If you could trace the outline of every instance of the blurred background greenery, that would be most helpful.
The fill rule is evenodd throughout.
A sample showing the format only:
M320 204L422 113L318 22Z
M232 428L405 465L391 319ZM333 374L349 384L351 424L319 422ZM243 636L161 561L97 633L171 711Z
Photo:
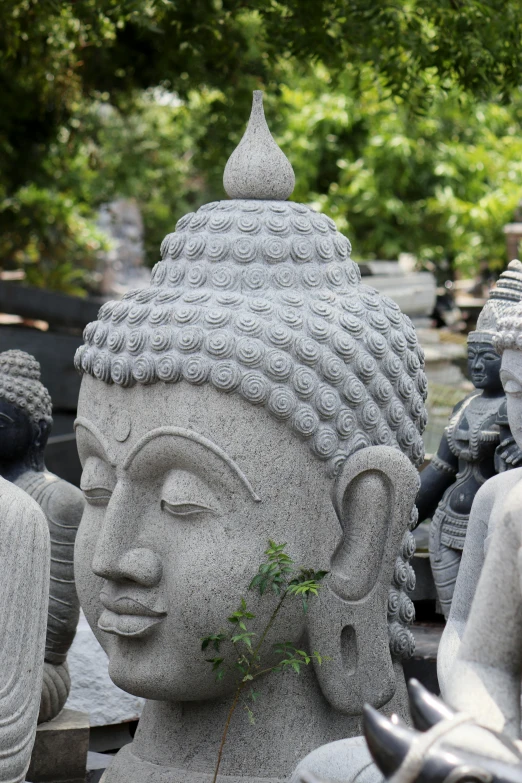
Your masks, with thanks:
M223 198L222 175L225 162L242 134L248 118L252 88L266 90L265 111L272 131L294 166L297 182L293 197L330 214L352 241L355 259L396 259L400 252L415 253L421 265L447 277L503 268L506 258L503 225L511 220L522 193L522 95L520 91L522 6L519 0L409 0L396 4L370 0L0 0L0 268L24 270L28 283L71 293L88 292L93 269L109 241L96 222L99 205L118 198L135 198L143 215L147 264L157 262L160 242L181 215L207 201Z

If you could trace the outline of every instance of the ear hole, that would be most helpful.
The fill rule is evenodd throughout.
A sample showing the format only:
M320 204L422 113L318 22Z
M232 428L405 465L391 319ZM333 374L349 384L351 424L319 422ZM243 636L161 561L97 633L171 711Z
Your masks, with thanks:
M333 556L331 564L333 574L341 578L343 585L343 595L353 601L366 597L378 580L388 536L392 512L392 495L389 480L385 474L376 470L367 470L354 478L349 484L341 500L341 506L338 510L344 533L342 541Z
M47 442L48 437L50 429L49 424L45 420L41 420L38 424L33 424L33 440L35 447L43 450Z
M342 629L340 643L341 653L341 657L345 673L348 675L354 675L357 669L357 639L355 630L353 626L347 625Z

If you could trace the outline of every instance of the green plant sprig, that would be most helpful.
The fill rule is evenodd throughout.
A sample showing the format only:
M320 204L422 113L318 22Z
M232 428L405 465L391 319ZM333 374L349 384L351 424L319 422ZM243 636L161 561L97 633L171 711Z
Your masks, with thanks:
M249 629L248 623L256 617L248 608L246 600L242 596L239 608L226 619L234 628L228 631L221 630L202 639L202 651L213 649L217 655L207 659L216 675L216 681L220 682L228 671L236 680L236 691L225 723L212 783L216 783L228 731L232 717L241 700L251 723L256 723L253 710L243 695L244 688L259 677L289 669L299 674L303 666L308 666L314 659L320 666L324 659L317 650L311 653L297 648L289 641L272 644L272 650L280 657L276 664L262 668L261 651L267 636L288 597L301 597L303 612L307 612L310 599L317 595L327 571L300 567L296 569L293 560L285 551L287 543L277 544L269 539L269 547L265 550L266 560L258 567L258 572L251 581L248 590L258 591L261 596L271 592L279 599L265 627L257 640L257 634ZM220 653L224 643L232 644L237 654L233 664L229 665ZM250 687L250 700L254 703L260 695Z

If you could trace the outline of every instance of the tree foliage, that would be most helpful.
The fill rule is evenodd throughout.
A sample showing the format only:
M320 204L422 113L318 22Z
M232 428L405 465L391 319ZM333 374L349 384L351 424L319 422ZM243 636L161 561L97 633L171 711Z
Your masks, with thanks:
M248 115L252 87L267 89L269 122L293 161L299 181L295 196L329 210L352 238L358 256L395 257L399 250L415 250L428 263L446 260L460 268L501 258L500 223L518 201L520 100L518 88L521 59L522 5L516 0L408 0L399 4L369 0L119 0L0 0L0 257L4 266L24 265L34 283L68 289L86 283L78 269L93 270L106 243L95 225L94 211L101 202L121 196L136 196L145 215L148 261L153 263L162 234L171 229L176 216L203 200L222 197L221 178L224 163L239 138Z
M483 265L497 270L505 264L506 253L503 226L513 218L513 213L522 196L522 97L516 93L508 106L498 101L480 101L455 89L434 91L431 104L424 113L413 113L408 105L385 97L369 72L362 94L355 94L347 79L333 89L324 70L319 68L313 76L292 79L283 90L282 137L298 176L294 198L311 201L334 218L339 228L351 238L355 259L396 259L401 252L414 253L426 267L445 270L444 274L473 274Z

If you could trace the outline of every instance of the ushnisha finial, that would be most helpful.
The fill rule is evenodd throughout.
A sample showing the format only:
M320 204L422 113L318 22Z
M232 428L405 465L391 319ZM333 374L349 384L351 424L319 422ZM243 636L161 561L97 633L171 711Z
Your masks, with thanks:
M274 140L267 125L263 108L263 91L256 90L253 94L253 104L248 126L239 144L230 157L225 168L223 181L225 190L230 198L238 199L286 200L292 194L295 184L295 177L291 164Z

